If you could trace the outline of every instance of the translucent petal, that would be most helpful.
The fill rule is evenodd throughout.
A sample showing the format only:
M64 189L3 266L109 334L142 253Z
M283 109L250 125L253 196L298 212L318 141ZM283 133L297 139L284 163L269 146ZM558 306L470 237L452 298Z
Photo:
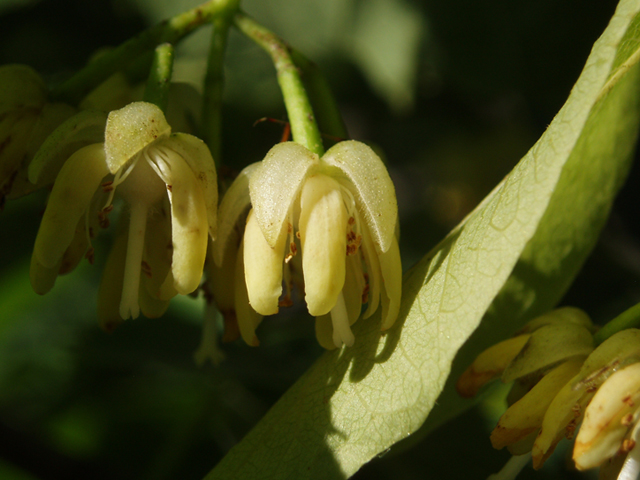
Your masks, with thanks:
M343 141L329 149L322 158L322 162L339 169L350 181L352 193L356 196L356 202L364 217L379 251L385 252L390 248L396 227L398 210L394 186L382 161L371 148L361 142L353 141Z
M145 279L147 277L143 277L141 287L139 291L138 301L141 312L148 318L159 318L165 313L169 306L170 302L169 300L161 300L150 295L144 285Z
M278 312L278 302L282 292L283 266L285 246L287 239L287 229L283 228L274 248L267 243L258 224L253 210L251 210L247 218L244 239L244 270L249 302L252 308L261 315L271 315Z
M339 183L328 176L319 174L306 179L300 197L301 210L299 224L305 292L305 300L310 314L314 316L324 315L334 307L344 285L345 273L348 216Z
M25 157L32 129L37 117L30 113L18 112L10 112L0 117L0 198L10 191L17 171L20 167Z
M333 330L332 319L330 314L325 314L315 318L315 327L316 337L320 345L324 348L328 350L332 350L336 348L336 346L333 340Z
M209 233L212 239L216 238L218 199L218 192L217 177L214 160L206 144L201 140L191 135L183 133L175 133L158 145L158 148L163 149L167 148L172 150L183 158L191 168L201 185L204 194L207 210L207 215L209 227Z
M162 111L154 104L143 102L134 102L119 110L113 111L108 115L105 131L105 137L104 148L108 165L110 172L114 174L139 152L159 138L170 134L171 128L168 124Z
M173 247L172 265L173 285L180 294L187 294L193 292L198 286L202 276L208 240L208 225L206 208L204 196L199 182L189 166L183 158L176 154L171 154L166 162L159 162L158 166L167 185L171 206L172 241Z
M62 257L59 263L50 268L45 267L39 263L36 256L32 254L30 266L30 282L34 292L40 295L43 295L49 292L53 287L58 276L60 265L62 262Z
M311 168L319 163L318 157L303 146L293 142L284 142L276 145L269 151L258 169L250 177L250 194L252 206L259 224L268 243L273 247L276 243L283 225L286 221L293 203L297 198L304 180Z
M70 244L75 234L75 230L79 220L89 206L94 193L99 187L103 179L109 172L106 164L104 151L101 144L86 146L79 150L66 161L57 178L52 191L35 241L34 252L42 266L50 268L57 264L64 252Z
M513 359L522 349L530 337L530 334L523 334L503 341L493 345L479 354L471 365L465 370L456 383L456 390L462 397L467 398L475 396L482 386L501 375L504 370Z
M384 286L385 297L383 297L382 322L382 330L386 330L392 326L397 318L400 308L402 281L402 268L398 244L394 235L391 241L389 248L386 252L380 254L379 258L382 278Z
M75 233L72 241L62 256L58 274L61 275L71 272L80 262L84 257L87 251L89 245L87 240L86 223L84 216L79 221L76 227Z
M237 240L237 235L233 233L237 226L240 219L247 211L251 204L249 193L249 179L260 165L257 161L243 169L227 190L222 199L219 207L218 222L218 238L213 245L213 255L215 263L219 266L222 264L226 250L233 239Z
M206 266L207 272L207 281L209 289L217 308L224 317L228 318L235 315L234 310L235 306L234 295L235 286L232 280L235 272L235 264L237 257L239 245L237 232L232 230L233 239L230 239L230 245L226 250L221 265L218 267L213 259L213 242L209 243Z
M144 287L152 298L168 300L161 295L161 287L171 269L171 262L173 249L171 237L172 231L171 227L170 208L168 197L157 207L149 213L147 221L147 231L145 237L145 246L143 258L144 260L142 282Z
M366 227L361 230L362 240L361 247L366 266L367 271L369 288L367 296L368 300L367 308L363 316L365 319L370 317L378 308L381 294L382 282L379 259L369 231Z
M259 340L255 334L255 330L262 320L263 316L250 307L245 279L244 262L244 240L239 248L235 266L234 283L235 289L234 293L235 301L235 310L240 334L247 345L252 346L259 346Z
M79 149L91 144L104 142L104 134L107 117L104 112L93 110L79 112L62 123L49 135L36 152L29 166L28 173L29 181L33 184L47 184L52 182L66 159Z
M594 345L593 338L589 330L578 323L553 323L542 327L534 331L526 345L505 370L502 375L502 382L508 383L516 379L541 372L563 361L579 356L585 358L593 351Z
M573 307L563 307L551 311L536 318L528 322L520 331L520 333L531 333L544 326L558 323L565 324L576 324L585 328L590 331L594 331L594 326L589 316L581 309Z

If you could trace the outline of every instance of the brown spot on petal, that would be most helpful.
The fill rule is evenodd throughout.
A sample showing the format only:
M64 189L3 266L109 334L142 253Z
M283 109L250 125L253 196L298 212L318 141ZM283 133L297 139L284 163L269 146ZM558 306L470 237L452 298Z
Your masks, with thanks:
M632 413L630 413L622 417L621 421L621 425L626 426L630 426L633 424L634 416Z
M90 247L87 251L85 255L85 257L89 262L92 266L94 263L94 251L93 247Z
M622 443L620 450L624 453L628 453L629 452L635 447L636 443L633 439L624 439Z
M630 407L634 407L634 403L632 399L631 395L627 395L621 400Z
M172 185L168 184L167 183L166 187L169 192L172 192Z

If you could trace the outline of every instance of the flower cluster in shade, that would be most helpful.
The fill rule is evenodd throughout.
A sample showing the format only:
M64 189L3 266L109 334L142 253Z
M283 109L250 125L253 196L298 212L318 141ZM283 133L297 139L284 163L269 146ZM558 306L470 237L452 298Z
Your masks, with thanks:
M84 256L93 257L92 240L100 229L108 227L115 196L124 200L126 207L121 214L112 249L107 260L98 296L98 315L102 324L109 329L123 319L138 317L141 310L148 318L163 315L172 296L191 293L199 286L206 256L208 237L215 237L217 208L217 179L213 160L207 146L200 140L188 134L172 133L163 113L156 105L143 102L135 102L109 114L104 131L104 142L92 144L79 149L67 159L56 178L36 239L31 264L31 283L37 293L44 294L52 288L57 276L74 268ZM29 172L32 177L37 181L38 172ZM46 157L39 164L46 165Z
M638 420L640 416L640 330L629 329L618 332L596 347L592 334L595 329L586 313L578 309L566 307L534 319L513 337L497 344L482 352L457 381L457 390L464 397L472 397L489 381L500 377L504 383L514 382L506 401L510 405L491 434L491 443L496 449L507 447L514 456L530 455L535 469L540 469L563 438L574 439L573 460L579 471L600 467L600 479L636 479L640 470L640 439L638 435ZM495 478L513 478L513 472L506 468Z
M263 160L244 169L225 194L219 209L219 239L214 245L212 254L216 271L212 277L225 280L214 282L213 295L229 326L236 322L239 333L248 345L259 345L255 331L264 316L278 313L279 307L292 305L292 288L299 286L310 314L316 318L316 333L319 343L328 349L354 344L351 326L362 314L365 319L380 309L382 329L390 328L398 316L401 292L401 265L397 239L397 205L394 186L382 161L368 145L354 141L343 141L330 148L321 158L296 142L285 142L274 146Z

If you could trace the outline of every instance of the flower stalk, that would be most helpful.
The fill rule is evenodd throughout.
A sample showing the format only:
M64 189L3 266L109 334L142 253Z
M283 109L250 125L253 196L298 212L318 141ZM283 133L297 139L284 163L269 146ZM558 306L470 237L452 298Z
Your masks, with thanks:
M324 148L313 110L299 71L292 58L291 49L285 42L272 32L265 28L243 13L237 13L234 18L234 24L239 30L265 50L270 56L276 69L278 80L291 126L293 140L302 145L312 152L320 156L324 153Z
M169 43L164 43L155 48L154 57L144 94L144 101L155 104L164 112L166 111L169 90L173 67L174 47Z
M611 320L606 324L597 332L595 333L594 338L596 345L600 344L613 335L620 331L631 328L640 328L640 302L632 307L626 310Z

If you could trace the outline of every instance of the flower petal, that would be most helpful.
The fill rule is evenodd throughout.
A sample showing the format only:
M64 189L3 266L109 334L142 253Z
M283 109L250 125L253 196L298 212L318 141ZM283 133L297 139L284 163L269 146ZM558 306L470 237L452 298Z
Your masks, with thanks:
M336 304L345 282L347 231L348 216L340 187L337 181L325 175L319 174L306 179L300 197L300 213L299 224L305 292L305 299L310 314L314 316L327 314Z
M380 266L385 295L382 299L382 330L386 330L392 326L397 318L400 308L402 281L402 268L398 244L394 235L387 251L379 255Z
M258 223L269 245L275 247L283 225L286 221L294 201L297 197L303 182L312 167L319 163L318 157L303 146L293 142L284 142L276 145L269 151L259 167L251 176L249 185L251 201Z
M142 282L148 293L152 297L158 299L169 300L161 295L161 287L171 269L171 263L173 248L171 236L172 233L169 201L166 197L159 208L155 209L149 213L147 221L147 231L145 235L145 245L143 257L144 260Z
M171 202L171 217L173 250L172 263L173 286L180 294L188 294L194 291L198 286L202 276L208 240L208 225L205 201L201 187L192 170L183 158L173 152L166 160L156 163L169 192L169 198Z
M0 113L4 112L10 109L21 107L32 107L39 108L47 101L47 88L45 83L38 73L33 69L25 65L15 64L5 65L0 67Z
M113 331L123 320L120 314L120 306L123 287L124 273L128 239L127 230L120 225L119 231L116 235L104 267L98 293L97 308L99 325L105 330L109 332Z
M213 245L213 257L216 265L221 266L228 246L233 242L237 242L237 236L234 232L240 219L247 211L251 204L249 193L249 179L260 165L260 163L256 162L244 168L228 188L220 203L218 217L218 236Z
M235 288L234 292L235 302L235 312L237 317L237 321L241 336L247 345L252 346L259 346L259 341L254 331L261 322L263 317L250 306L248 294L245 280L244 259L244 241L240 244L236 261L233 281Z
M271 315L278 312L278 302L282 292L283 267L284 253L287 236L287 229L283 227L274 249L267 243L257 221L253 210L251 210L247 218L244 239L244 272L249 302L252 308L261 315Z
M37 259L36 255L32 255L30 266L30 282L34 292L40 295L43 295L49 292L53 287L58 276L60 267L62 263L62 257L59 262L59 263L50 268L44 267Z
M322 162L339 169L349 180L353 188L349 189L356 195L356 204L363 214L366 222L370 229L374 240L380 252L386 252L390 247L395 234L398 210L394 186L384 164L371 148L363 143L355 141L343 141L329 149L322 158Z
M51 268L58 262L73 239L78 222L89 206L94 193L99 187L103 179L109 172L105 160L104 150L102 144L95 144L80 149L66 161L57 178L52 191L35 241L34 252L41 264L46 267Z
M107 162L110 172L114 174L139 152L159 138L170 135L171 129L161 109L153 104L145 102L134 102L119 110L113 111L108 115L105 131L105 140L104 147Z
M328 350L332 350L337 348L333 340L333 326L332 321L331 314L325 314L315 318L315 327L316 337L320 345L324 348Z
M215 167L215 163L207 146L203 141L196 137L185 133L175 133L158 145L158 148L162 149L167 148L172 150L183 158L191 168L201 185L204 195L207 208L207 215L209 227L209 233L212 239L216 238L218 199L218 193L217 176Z
M95 110L88 110L79 112L62 123L50 134L35 153L28 170L28 180L35 185L40 184L44 185L54 181L56 176L64 162L68 158L76 151L84 146L104 142L104 134L107 117L105 113Z

